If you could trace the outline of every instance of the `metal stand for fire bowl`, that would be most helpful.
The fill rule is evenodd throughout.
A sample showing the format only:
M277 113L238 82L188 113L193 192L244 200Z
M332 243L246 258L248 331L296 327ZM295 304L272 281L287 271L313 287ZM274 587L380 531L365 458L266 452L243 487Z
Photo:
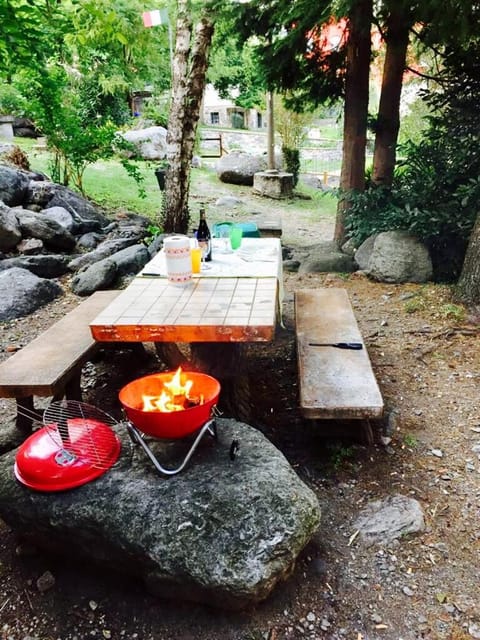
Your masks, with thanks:
M211 418L199 430L193 443L182 462L177 468L171 469L165 468L158 460L145 440L145 435L129 421L126 422L128 432L133 442L140 444L144 451L155 467L161 474L169 476L177 474L183 470L187 464L203 438L207 434L218 440L215 418ZM233 440L230 450L230 458L233 460L238 449L238 443Z

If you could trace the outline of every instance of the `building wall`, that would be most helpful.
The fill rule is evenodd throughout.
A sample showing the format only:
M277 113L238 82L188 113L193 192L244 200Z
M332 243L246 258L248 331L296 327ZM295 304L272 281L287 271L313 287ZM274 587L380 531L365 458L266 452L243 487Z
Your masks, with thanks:
M228 127L254 129L264 129L266 124L266 119L261 113L254 109L250 109L246 110L236 106L232 101L222 99L212 85L207 85L204 94L201 120L204 125L211 126ZM242 126L238 126L235 113L237 114Z

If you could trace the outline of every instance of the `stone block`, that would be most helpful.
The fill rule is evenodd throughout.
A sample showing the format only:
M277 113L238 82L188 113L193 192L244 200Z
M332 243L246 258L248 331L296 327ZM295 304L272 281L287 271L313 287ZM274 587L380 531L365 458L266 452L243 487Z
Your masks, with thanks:
M293 189L293 174L276 170L266 170L268 171L258 172L254 174L253 191L263 196L275 199L283 199L292 197Z

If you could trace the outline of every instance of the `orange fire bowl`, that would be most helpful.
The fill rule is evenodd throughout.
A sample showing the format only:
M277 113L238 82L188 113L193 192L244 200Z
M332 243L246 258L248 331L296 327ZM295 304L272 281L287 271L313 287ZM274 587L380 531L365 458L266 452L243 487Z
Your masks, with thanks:
M169 371L146 376L135 380L123 387L119 393L119 399L128 418L134 426L146 434L160 439L176 439L185 437L200 429L212 416L212 408L217 403L221 388L219 382L209 375L197 372L184 372L185 376L194 382L190 392L191 397L203 395L205 403L182 410L172 412L150 411L143 411L143 395L159 396L164 388L164 383L171 380L175 372Z

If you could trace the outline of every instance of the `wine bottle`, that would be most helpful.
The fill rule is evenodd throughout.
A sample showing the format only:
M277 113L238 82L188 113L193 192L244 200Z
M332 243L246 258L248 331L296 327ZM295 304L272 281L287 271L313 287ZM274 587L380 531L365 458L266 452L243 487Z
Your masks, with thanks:
M205 208L201 206L200 211L200 218L198 230L196 235L199 247L201 247L204 254L204 260L207 262L212 260L212 255L211 236L209 228L206 219Z

